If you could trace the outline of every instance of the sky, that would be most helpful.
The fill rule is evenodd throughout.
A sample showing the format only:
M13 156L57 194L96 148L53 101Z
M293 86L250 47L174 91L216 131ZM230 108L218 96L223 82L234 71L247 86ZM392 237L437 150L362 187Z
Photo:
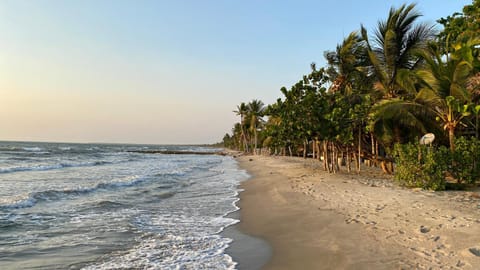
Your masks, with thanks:
M233 112L239 103L259 99L268 105L281 96L279 89L283 86L290 87L310 71L310 64L314 61L320 67L325 65L324 52L333 49L351 32L359 29L362 23L372 33L377 21L386 18L390 7L398 7L406 1L382 0L318 0L314 1L250 0L173 0L169 1L115 0L0 0L0 140L67 142L92 142L170 144L194 144L219 142L239 119ZM420 21L435 24L436 20L461 10L470 0L417 0L417 9L424 15Z

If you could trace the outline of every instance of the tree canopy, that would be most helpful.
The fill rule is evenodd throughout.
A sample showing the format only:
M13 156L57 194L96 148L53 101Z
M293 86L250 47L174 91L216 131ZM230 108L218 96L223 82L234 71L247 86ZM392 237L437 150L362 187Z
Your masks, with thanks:
M254 153L282 154L308 156L323 160L325 170L336 172L345 162L349 171L353 160L359 172L362 162L380 166L387 173L392 173L394 154L401 150L394 151L394 144L416 143L426 132L435 133L435 145L449 147L452 154L456 153L455 143L460 136L479 139L480 94L480 0L473 0L472 4L465 6L462 11L437 20L444 28L438 33L432 25L421 22L421 15L414 4L404 4L397 8L392 7L384 20L379 20L377 26L370 30L361 24L359 31L353 31L331 51L324 52L327 66L319 68L313 63L309 72L290 88L284 87L280 89L282 97L272 104L264 106L263 102L254 99L249 103L241 103L235 112L240 116L240 122L235 124L232 135L224 136L227 146ZM460 143L465 153L465 140Z

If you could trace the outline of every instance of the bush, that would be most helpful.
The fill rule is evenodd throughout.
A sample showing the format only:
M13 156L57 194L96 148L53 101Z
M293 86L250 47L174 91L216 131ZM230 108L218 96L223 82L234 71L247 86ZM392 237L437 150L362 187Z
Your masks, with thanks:
M452 155L452 165L449 171L450 171L452 175L459 183L472 184L478 180L480 176L480 141L474 138L469 139L462 137L455 139L455 150Z
M445 190L445 172L449 163L449 151L446 147L435 148L423 145L408 143L410 144L399 144L395 145L393 154L395 158L396 166L395 180L399 182L402 185L409 187L417 187L425 189L438 190Z
M419 187L424 189L439 190L444 190L446 187L446 172L449 172L457 181L459 185L464 188L468 185L473 184L480 178L480 141L474 138L469 139L462 137L455 139L455 151L452 152L444 146L434 147L416 144L399 144L395 145L393 154L394 154L396 165L395 179L401 184L408 187Z

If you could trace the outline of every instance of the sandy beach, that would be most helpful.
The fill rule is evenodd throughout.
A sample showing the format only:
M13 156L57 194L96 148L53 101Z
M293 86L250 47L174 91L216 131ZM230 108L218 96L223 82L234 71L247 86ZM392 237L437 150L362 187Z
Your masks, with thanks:
M329 174L320 169L320 163L314 160L284 157L244 156L236 158L239 164L251 174L252 178L241 185L244 190L240 195L239 204L241 221L237 226L244 233L263 239L271 246L272 256L262 269L480 269L480 194L478 190L465 192L457 191L439 192L405 189L394 184L392 179L373 168L365 168L361 175L344 172L336 174ZM238 269L248 269L240 261Z

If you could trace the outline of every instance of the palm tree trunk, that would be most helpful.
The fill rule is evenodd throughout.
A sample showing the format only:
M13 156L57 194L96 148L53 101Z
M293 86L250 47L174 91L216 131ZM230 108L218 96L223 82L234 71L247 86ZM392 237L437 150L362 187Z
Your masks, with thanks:
M454 141L454 128L453 126L449 126L448 128L449 136L449 140L450 148L451 152L454 152L455 148Z

